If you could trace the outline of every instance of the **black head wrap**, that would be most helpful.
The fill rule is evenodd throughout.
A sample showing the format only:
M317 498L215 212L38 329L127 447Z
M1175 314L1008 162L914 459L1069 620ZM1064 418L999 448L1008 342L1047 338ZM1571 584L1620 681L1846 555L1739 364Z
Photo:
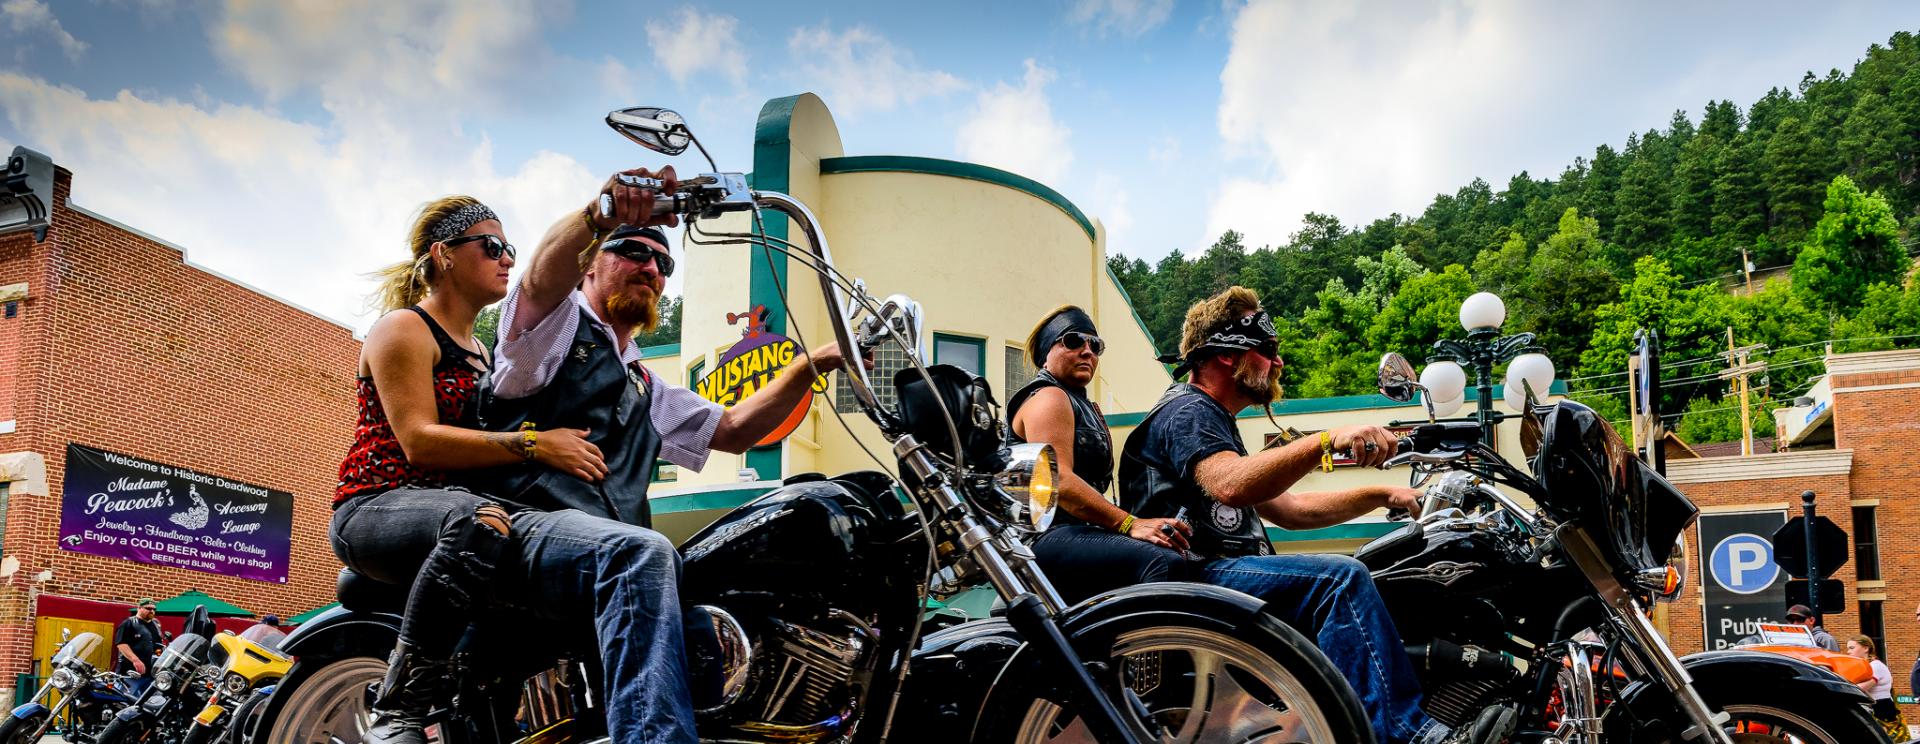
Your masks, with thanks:
M1051 348L1065 333L1076 331L1089 335L1097 336L1098 332L1090 315L1078 307L1068 306L1056 312L1044 322L1029 349L1031 360L1036 368L1044 368L1046 356Z
M444 242L462 234L476 224L482 221L498 219L497 215L488 206L476 202L462 207L443 217L426 231L427 237L434 242Z
M1176 380L1191 371L1201 359L1213 354L1238 351L1257 350L1270 355L1277 352L1277 332L1270 315L1262 309L1242 318L1224 320L1209 329L1204 341L1187 351L1185 355L1170 354L1157 358L1164 363L1177 365L1171 373Z

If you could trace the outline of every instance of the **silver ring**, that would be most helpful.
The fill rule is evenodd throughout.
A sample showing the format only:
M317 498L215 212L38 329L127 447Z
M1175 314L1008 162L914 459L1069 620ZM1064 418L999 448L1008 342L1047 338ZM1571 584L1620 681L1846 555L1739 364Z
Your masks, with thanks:
M1363 446L1365 450L1370 453L1376 451L1376 445L1371 441L1363 441Z

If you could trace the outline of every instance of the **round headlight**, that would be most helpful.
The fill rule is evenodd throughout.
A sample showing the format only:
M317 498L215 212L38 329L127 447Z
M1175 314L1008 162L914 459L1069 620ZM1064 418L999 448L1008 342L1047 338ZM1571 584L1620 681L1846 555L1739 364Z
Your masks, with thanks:
M63 667L55 670L50 677L49 682L54 688L64 692L73 690L77 687L80 680L79 675L69 669Z
M1050 525L1058 504L1058 472L1051 445L1039 443L1014 444L1010 449L1007 467L995 476L995 483L1002 490L1024 504L1024 518L1033 529L1044 530Z
M163 670L155 673L153 683L154 686L163 691L167 691L171 689L175 680L174 674L170 671Z
M245 693L250 686L248 680L244 677L238 674L230 674L225 679L223 684L225 692L233 696L237 696Z

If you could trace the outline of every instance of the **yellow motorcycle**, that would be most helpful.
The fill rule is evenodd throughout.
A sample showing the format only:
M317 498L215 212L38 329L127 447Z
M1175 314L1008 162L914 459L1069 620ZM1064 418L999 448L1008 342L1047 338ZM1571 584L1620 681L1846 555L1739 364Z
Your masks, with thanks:
M182 740L182 744L239 743L245 741L250 715L271 692L271 688L291 669L292 660L267 645L224 631L214 637L208 663L220 667L216 688L208 703L197 715Z

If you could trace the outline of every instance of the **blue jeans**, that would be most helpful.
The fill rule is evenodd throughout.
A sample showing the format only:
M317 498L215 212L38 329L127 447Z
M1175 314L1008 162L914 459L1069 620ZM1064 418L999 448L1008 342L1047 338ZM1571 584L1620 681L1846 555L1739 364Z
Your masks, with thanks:
M1403 643L1364 564L1347 556L1304 554L1231 558L1213 562L1204 568L1205 582L1250 594L1269 603L1268 611L1309 636L1358 693L1371 718L1378 740L1390 744L1425 741L1444 733L1443 726L1426 715L1419 707L1421 692Z
M573 625L591 620L601 649L606 711L613 744L696 741L695 718L688 683L678 585L680 574L679 554L669 540L652 530L568 510L556 512L521 511L513 516L511 552L518 553L504 568L503 596L544 619L560 624L559 632L571 631Z

